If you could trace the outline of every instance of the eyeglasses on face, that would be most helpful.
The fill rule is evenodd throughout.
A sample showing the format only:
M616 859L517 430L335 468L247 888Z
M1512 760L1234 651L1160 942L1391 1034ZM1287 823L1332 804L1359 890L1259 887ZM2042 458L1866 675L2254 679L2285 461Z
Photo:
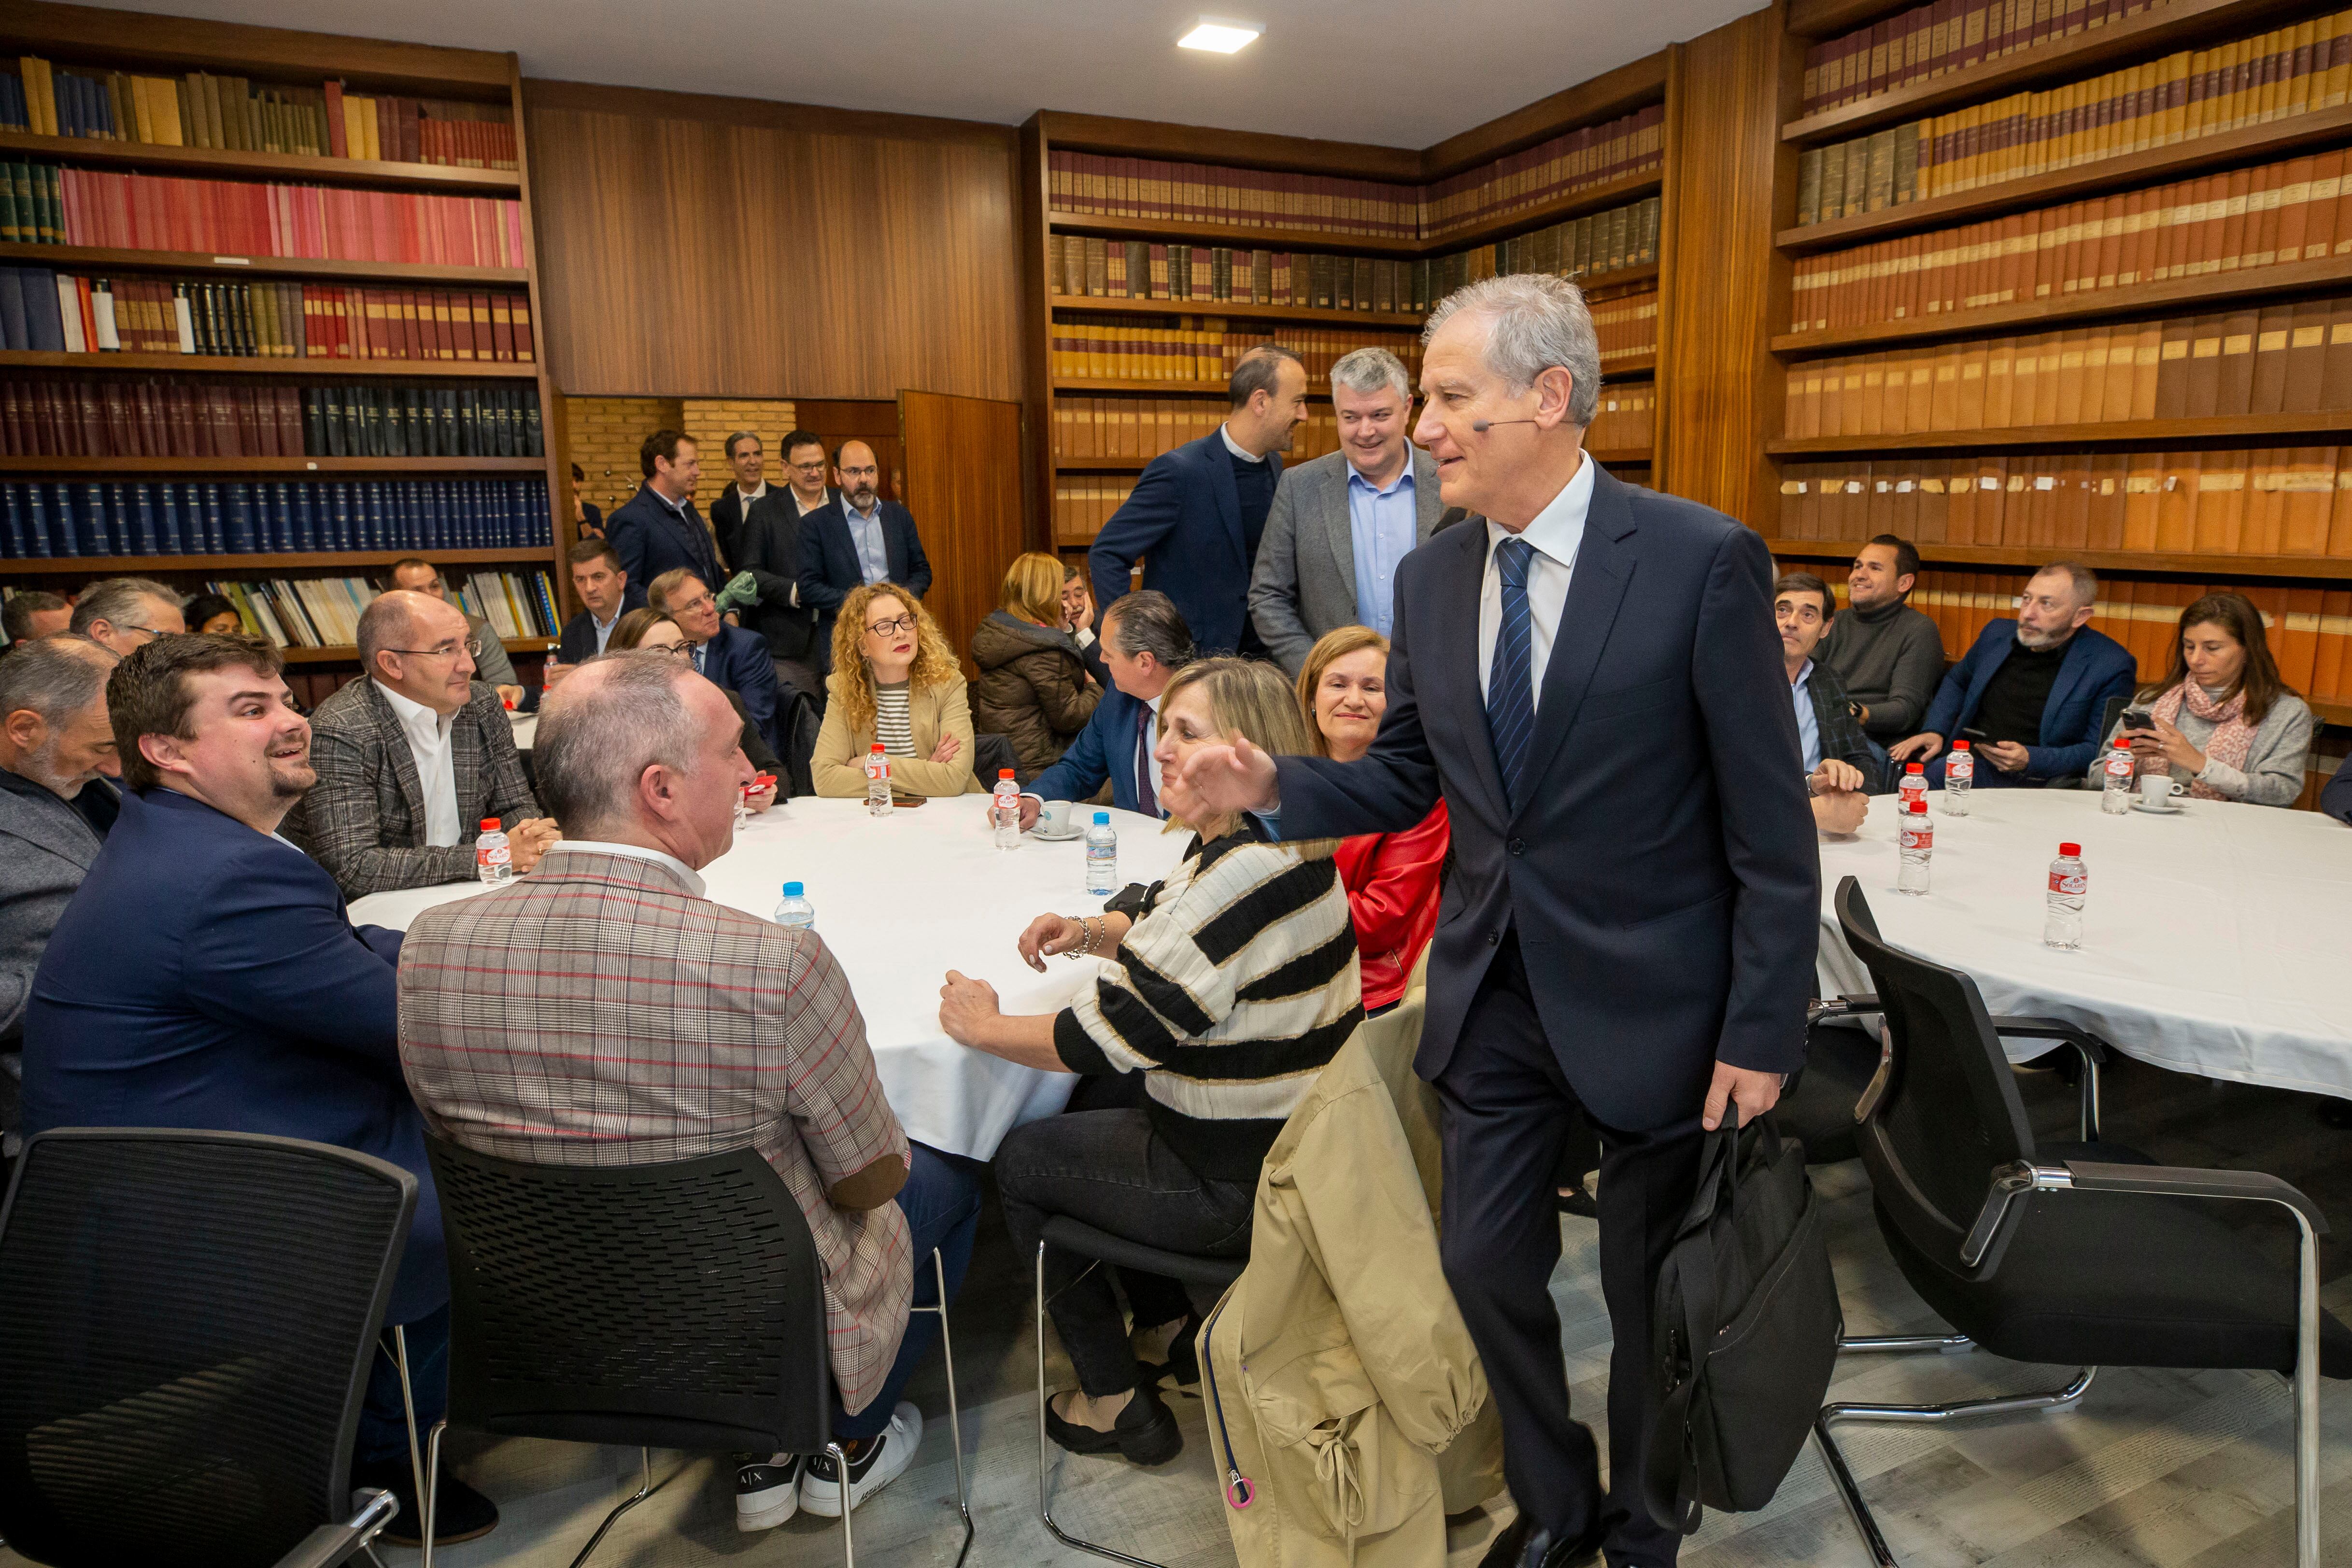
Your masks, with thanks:
M459 643L446 644L428 650L397 649L383 650L409 656L444 658L455 658L460 652L470 657L478 658L484 646L483 641L478 636L470 636Z
M845 479L871 479L878 476L878 467L871 465L864 466L853 466L844 467L840 471Z
M870 622L866 626L866 632L878 636L887 636L913 631L918 623L916 615L910 611L895 619Z
M670 655L682 659L691 660L695 647L692 643L682 641L675 643L667 644L641 643L641 651Z
M715 597L707 590L693 598L677 602L672 608L673 613L683 612L698 612L715 603Z

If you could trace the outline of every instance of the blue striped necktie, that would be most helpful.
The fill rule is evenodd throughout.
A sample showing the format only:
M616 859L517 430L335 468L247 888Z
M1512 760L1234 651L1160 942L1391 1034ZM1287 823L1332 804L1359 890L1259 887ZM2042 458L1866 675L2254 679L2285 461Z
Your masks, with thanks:
M1534 548L1522 538L1507 538L1497 545L1495 555L1501 590L1501 619L1491 658L1487 695L1487 717L1499 775L1514 807L1519 803L1519 776L1533 731L1534 709L1531 672L1531 623L1527 585Z

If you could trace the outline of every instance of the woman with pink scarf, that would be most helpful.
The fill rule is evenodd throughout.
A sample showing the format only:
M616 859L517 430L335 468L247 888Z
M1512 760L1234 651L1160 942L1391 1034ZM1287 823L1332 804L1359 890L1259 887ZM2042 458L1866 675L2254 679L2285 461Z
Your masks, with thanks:
M2285 807L2302 795L2315 719L2305 701L2284 685L2267 643L2262 613L2247 598L2232 591L2203 595L2181 612L2169 670L2161 683L2140 690L2127 714L2145 711L2147 723L2126 727L2121 715L2105 739L2130 739L2140 773L2166 768L2191 798ZM2102 762L2093 759L2088 783L2097 788Z

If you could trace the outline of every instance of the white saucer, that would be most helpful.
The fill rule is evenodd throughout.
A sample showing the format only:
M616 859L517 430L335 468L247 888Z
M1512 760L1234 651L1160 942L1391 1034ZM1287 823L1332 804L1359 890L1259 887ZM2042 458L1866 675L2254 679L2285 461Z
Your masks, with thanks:
M2179 804L2174 804L2159 807L2148 805L2142 800L2135 798L2131 802L2132 810L2148 814L2164 815L2184 814L2185 807Z
M1071 841L1084 837L1085 830L1075 828L1064 833L1049 833L1042 828L1032 828L1027 836L1037 841L1048 842Z

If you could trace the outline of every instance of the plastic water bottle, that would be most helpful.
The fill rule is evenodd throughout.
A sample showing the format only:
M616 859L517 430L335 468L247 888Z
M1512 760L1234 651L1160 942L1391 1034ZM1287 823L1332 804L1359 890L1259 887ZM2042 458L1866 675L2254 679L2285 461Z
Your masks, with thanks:
M782 883L782 898L772 915L774 923L789 930L803 930L813 928L815 917L814 906L804 895L803 883L792 881Z
M999 850L1014 850L1020 847L1021 839L1020 816L1020 790L1013 769L1001 769L993 792L991 814L995 845Z
M506 884L512 880L513 873L509 838L500 828L500 819L492 818L480 821L477 849L478 876L482 883L495 886Z
M2087 875L2079 843L2061 842L2058 857L2050 863L2043 941L2047 946L2067 950L2080 948L2082 935L2082 915L2086 895Z
M1923 763L1912 762L1906 765L1905 772L1899 782L1899 806L1902 812L1907 816L1914 803L1924 803L1927 790Z
M2135 759L2128 742L2118 738L2104 762L2102 810L2105 814L2122 814L2128 810L2135 789Z
M866 780L866 800L869 814L877 817L890 814L894 809L889 779L889 762L882 742L872 743L865 767Z
M1946 814L1957 816L1968 815L1969 799L1973 780L1974 758L1970 742L1963 738L1954 741L1946 766L1943 810Z
M1117 837L1107 811L1098 810L1093 814L1093 824L1086 832L1086 889L1087 893L1107 897L1118 890L1117 865Z
M1899 826L1900 860L1897 890L1906 894L1925 895L1929 890L1929 877L1934 830L1924 800L1910 802Z

